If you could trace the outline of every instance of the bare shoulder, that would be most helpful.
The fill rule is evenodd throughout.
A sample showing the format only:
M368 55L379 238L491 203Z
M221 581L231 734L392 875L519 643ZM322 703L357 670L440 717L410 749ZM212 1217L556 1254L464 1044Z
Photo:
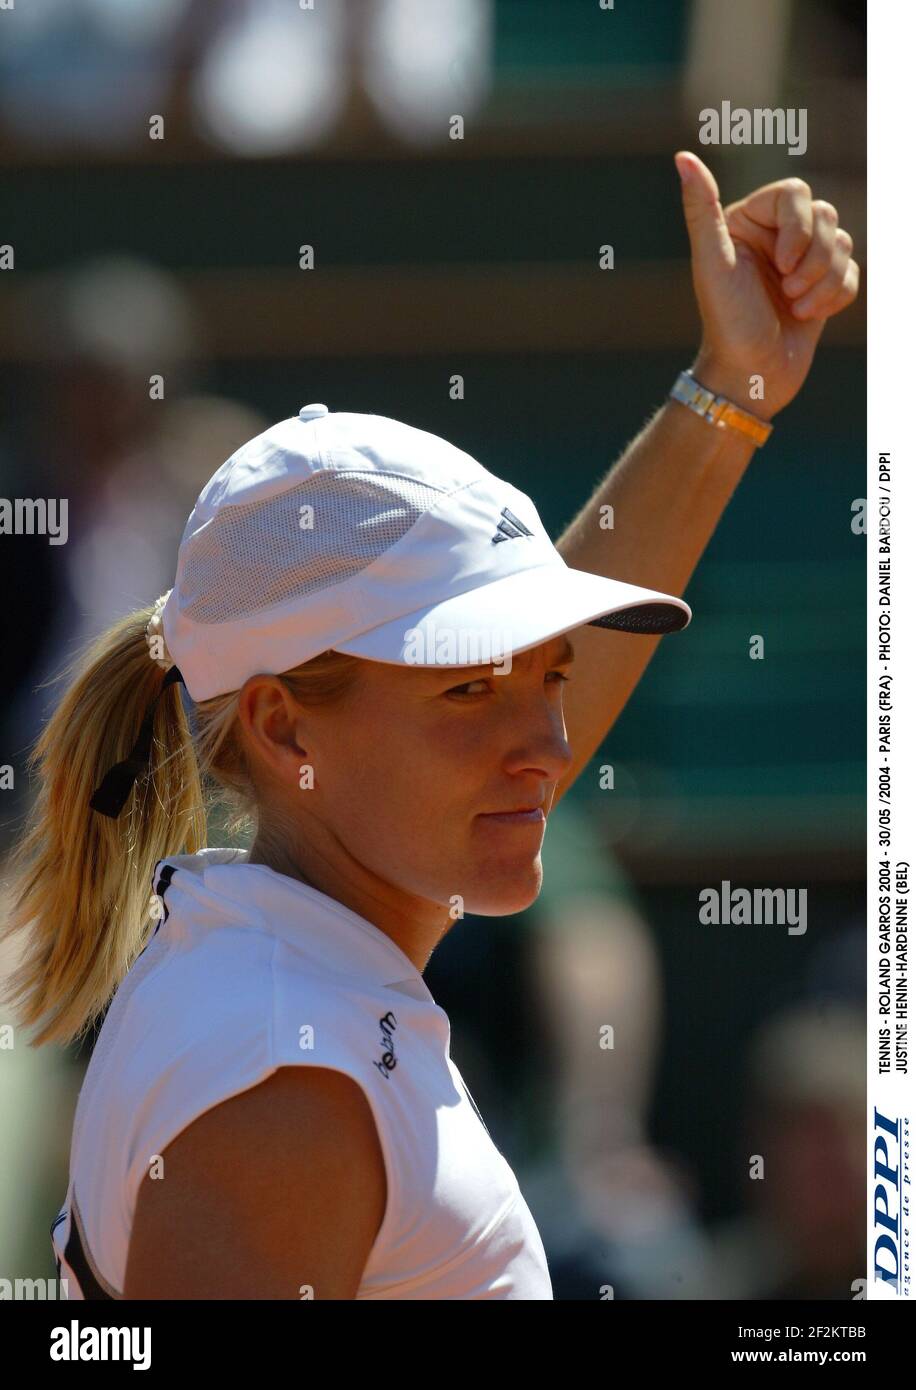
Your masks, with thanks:
M261 1083L205 1111L163 1150L163 1177L145 1176L138 1193L125 1278L124 1298L195 1299L302 1299L310 1288L315 1298L354 1299L366 1262L383 1219L387 1197L385 1167L375 1122L366 1096L357 1082L341 1071L304 1065L280 1067Z

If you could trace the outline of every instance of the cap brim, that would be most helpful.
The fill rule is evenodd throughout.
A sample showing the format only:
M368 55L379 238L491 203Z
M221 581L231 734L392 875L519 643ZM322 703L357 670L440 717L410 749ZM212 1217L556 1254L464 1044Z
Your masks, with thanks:
M521 571L406 614L334 646L334 650L370 660L420 666L486 665L509 652L521 652L577 627L588 624L644 635L659 635L684 629L693 617L690 607L680 598L556 563Z

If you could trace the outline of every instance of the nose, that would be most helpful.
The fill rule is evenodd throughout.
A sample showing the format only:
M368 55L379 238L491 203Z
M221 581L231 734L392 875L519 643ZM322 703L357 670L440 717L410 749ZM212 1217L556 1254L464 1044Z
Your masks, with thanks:
M513 742L513 750L506 762L507 769L513 773L535 771L546 781L555 782L561 779L573 761L572 750L566 737L565 722L561 711L555 703L538 697L532 707L518 711L514 725L516 737Z

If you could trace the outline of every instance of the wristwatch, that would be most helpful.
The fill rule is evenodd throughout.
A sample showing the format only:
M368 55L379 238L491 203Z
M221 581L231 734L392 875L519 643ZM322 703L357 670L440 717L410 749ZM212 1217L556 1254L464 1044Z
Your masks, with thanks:
M772 432L773 426L739 407L724 396L719 396L703 387L693 376L690 370L686 369L680 373L669 395L703 417L711 424L721 428L732 428L754 441L757 446L764 444Z

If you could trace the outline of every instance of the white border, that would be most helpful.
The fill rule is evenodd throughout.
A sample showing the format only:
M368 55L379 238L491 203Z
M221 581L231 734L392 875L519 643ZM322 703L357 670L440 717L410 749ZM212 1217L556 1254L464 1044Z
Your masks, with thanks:
M867 726L867 1001L867 1298L879 1299L914 1298L914 1285L905 1283L905 1258L913 1268L911 1161L874 1117L876 1111L903 1126L916 1118L912 1025L908 1037L909 1076L894 1071L896 892L894 865L909 862L908 980L912 981L916 936L916 879L914 817L916 798L916 660L910 613L916 566L916 480L913 475L916 425L911 374L916 229L913 188L916 177L913 56L916 51L916 4L911 0L870 0L868 11L868 345ZM880 858L891 859L891 1017L878 1016L878 871ZM889 607L879 605L878 556L880 487L879 456L883 449L890 455L891 590ZM899 1213L899 1288L875 1276L876 1242L888 1233L875 1212L906 1200L909 1193L910 1215ZM878 739L878 680L884 669L892 676L891 746L888 759L881 756ZM890 852L879 847L879 766L890 765ZM878 1074L878 1027L891 1025L892 1071ZM879 662L879 616L889 611L890 661ZM895 1183L880 1171L887 1141L887 1169L898 1176ZM893 1255L886 1244L880 1258L889 1265ZM911 1022L915 1003L911 993L908 1008Z

